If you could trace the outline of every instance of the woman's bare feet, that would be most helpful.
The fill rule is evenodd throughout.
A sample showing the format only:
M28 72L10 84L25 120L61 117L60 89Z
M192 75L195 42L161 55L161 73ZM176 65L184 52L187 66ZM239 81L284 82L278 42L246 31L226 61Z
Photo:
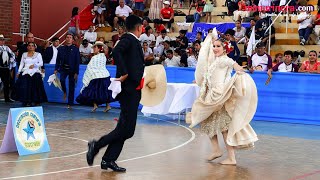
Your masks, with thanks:
M92 113L95 112L98 107L97 104L94 104L94 106L92 110L91 111Z
M108 112L110 109L111 111L111 109L110 105L106 105L108 106L102 111L104 112Z
M226 159L220 162L220 164L225 165L236 165L236 161L234 158L233 160L228 158L229 159Z
M216 159L221 157L222 155L222 153L220 152L218 153L214 153L206 159L209 161L212 161Z

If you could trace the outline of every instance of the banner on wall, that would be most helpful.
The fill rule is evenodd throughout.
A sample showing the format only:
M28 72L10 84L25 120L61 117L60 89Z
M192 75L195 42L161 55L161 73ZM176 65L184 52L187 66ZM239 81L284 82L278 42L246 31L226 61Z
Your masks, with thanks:
M50 147L48 143L45 127L42 107L30 107L26 108L11 108L9 112L5 133L2 144L0 148L0 153L5 153L18 151L19 155L21 156L35 154L48 152L50 151Z
M196 37L196 33L198 32L202 32L202 37L206 37L208 33L208 30L211 29L216 28L217 30L218 31L223 33L226 32L227 29L232 29L235 27L235 23L233 22L228 22L226 23L194 23L192 33L187 33L187 36L190 42L192 42L194 41ZM250 23L242 23L242 27L248 28L249 26L250 28Z

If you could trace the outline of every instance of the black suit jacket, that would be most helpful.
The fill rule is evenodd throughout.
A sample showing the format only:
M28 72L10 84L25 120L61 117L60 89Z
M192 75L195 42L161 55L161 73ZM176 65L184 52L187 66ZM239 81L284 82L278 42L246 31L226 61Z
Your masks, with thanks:
M51 60L53 56L53 48L54 47L50 46L48 47L42 52L43 62L46 64L50 63Z
M71 69L67 71L71 73L79 74L80 56L79 48L74 45L71 45L70 50L70 52L66 52L68 51L68 47L66 46L60 46L58 49L58 53L55 67L55 71L56 70L60 72L65 70L63 68L64 62L67 58L68 59L70 68Z
M123 90L130 91L136 91L136 89L140 84L140 82L143 76L144 70L144 57L140 41L131 34L128 33L121 36L120 40L113 50L113 52L112 52L115 63L117 67L116 77L119 78L120 76L128 74L128 76L126 80L121 85Z

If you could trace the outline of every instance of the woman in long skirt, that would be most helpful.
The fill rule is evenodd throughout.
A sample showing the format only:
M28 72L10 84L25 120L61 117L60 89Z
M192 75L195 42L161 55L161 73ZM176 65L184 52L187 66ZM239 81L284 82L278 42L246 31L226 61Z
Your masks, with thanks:
M41 54L35 51L35 43L29 42L27 46L28 52L23 53L18 71L17 75L17 79L13 93L13 99L22 102L24 106L31 106L33 102L36 106L43 102L47 102L47 98L42 78L41 71L41 66L43 66L43 62Z
M81 90L80 94L76 99L77 102L84 105L89 105L94 107L91 112L95 112L99 105L106 103L106 107L104 111L105 113L111 109L109 103L115 100L112 97L112 91L107 89L111 83L110 79L110 75L106 67L106 58L104 52L104 48L107 48L103 42L98 41L92 46L94 55L91 59L84 74L83 81L83 86Z
M152 0L151 3L149 10L149 18L152 20L156 19L160 19L160 11L163 7L163 1L161 0Z

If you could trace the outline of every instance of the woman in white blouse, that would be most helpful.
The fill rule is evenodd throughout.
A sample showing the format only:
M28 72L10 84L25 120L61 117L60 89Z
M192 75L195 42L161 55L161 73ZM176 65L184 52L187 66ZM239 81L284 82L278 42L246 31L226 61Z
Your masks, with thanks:
M27 48L28 52L23 53L17 75L17 80L14 91L15 91L15 95L14 99L23 103L23 106L31 106L33 102L36 106L43 102L47 102L47 97L45 91L41 71L41 66L43 66L43 62L41 54L35 51L35 43L29 41Z

